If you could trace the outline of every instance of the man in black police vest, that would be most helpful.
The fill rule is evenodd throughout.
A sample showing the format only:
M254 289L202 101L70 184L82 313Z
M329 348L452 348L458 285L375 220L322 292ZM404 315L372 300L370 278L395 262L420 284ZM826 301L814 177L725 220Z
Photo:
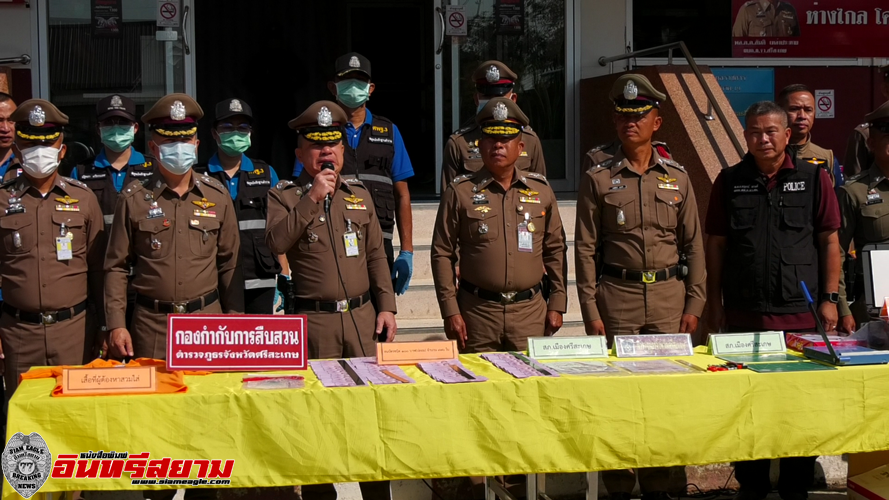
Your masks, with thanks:
M139 128L134 101L127 97L115 94L105 97L97 103L96 110L98 125L97 130L103 147L93 160L76 166L70 176L81 181L97 196L104 219L105 233L109 235L119 194L123 187L135 180L147 182L155 172L156 162L153 157L138 152L132 145ZM135 292L128 286L127 295L126 321L129 326L135 306ZM132 278L132 266L128 278Z
M413 270L412 214L407 179L415 175L399 129L389 119L372 113L367 108L367 103L376 86L371 80L371 66L369 60L355 51L339 57L335 63L334 81L328 82L328 88L347 115L344 142L344 164L340 175L345 179L358 178L371 194L383 234L385 250L396 294L401 295L407 291ZM398 258L394 258L393 238L396 223L400 240L400 251ZM302 170L302 163L297 163L293 178L298 178Z
M280 181L273 168L264 161L249 158L244 154L250 146L254 120L250 106L241 99L226 99L216 105L212 134L216 142L218 149L208 163L195 167L195 171L215 177L227 187L234 203L240 230L240 256L244 278L245 314L272 314L277 294L277 277L282 271L282 265L286 268L286 258L274 255L265 243L265 235L268 191ZM289 269L283 273L285 279L289 279Z

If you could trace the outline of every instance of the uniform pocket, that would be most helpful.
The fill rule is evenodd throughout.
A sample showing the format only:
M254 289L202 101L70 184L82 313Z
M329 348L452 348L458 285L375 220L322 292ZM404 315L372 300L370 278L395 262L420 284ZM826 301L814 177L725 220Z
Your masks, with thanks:
M384 230L391 230L394 225L395 217L395 201L393 189L383 189L375 187L372 195L377 216Z
M796 250L785 250L781 256L781 280L782 298L787 302L804 300L803 294L800 288L800 281L811 280L812 278L817 279L818 274L817 265L817 255L809 255L809 253L796 248ZM807 286L811 286L815 284L807 282Z
M731 207L732 207L730 219L731 228L738 230L750 229L755 225L757 216L757 201L754 197L745 196L736 198L731 201Z
M790 229L797 230L802 230L810 225L811 213L810 207L808 207L805 199L799 196L786 196L781 200L782 208L782 219L785 226Z
M0 220L0 231L4 244L5 249L8 254L26 254L36 247L37 241L37 229L34 223L34 214L24 213L1 217Z
M86 245L87 235L84 215L80 213L64 212L54 212L52 216L55 234L58 238L62 236L61 229L63 223L66 228L66 233L70 232L73 236L71 244L73 255L79 255L86 251Z
M252 240L255 262L257 271L267 274L278 274L281 270L277 258L266 245L264 235L252 235Z
M189 245L194 255L204 257L211 256L217 247L218 235L220 223L217 219L199 217L189 221ZM195 221L199 222L196 225L191 223Z
M605 229L614 232L624 232L632 230L636 228L640 225L637 200L633 194L623 193L608 194L604 198L603 215L603 225Z
M873 242L880 242L889 240L889 203L883 203L861 207L861 222L862 230L867 240Z
M677 191L658 190L656 193L656 207L658 224L665 229L672 229L678 226L678 211L681 205L682 199L682 195Z
M486 242L493 241L498 239L501 224L499 214L491 212L484 214L478 211L472 210L466 210L465 215L468 222L467 227L468 234L466 235L470 241L479 242Z
M136 254L141 258L158 259L167 256L173 247L173 232L170 227L163 224L164 219L160 218L139 220L135 237Z
M300 238L298 242L298 248L300 252L313 253L325 252L329 250L329 234L326 226L327 222L322 222L316 217L308 226L305 232Z

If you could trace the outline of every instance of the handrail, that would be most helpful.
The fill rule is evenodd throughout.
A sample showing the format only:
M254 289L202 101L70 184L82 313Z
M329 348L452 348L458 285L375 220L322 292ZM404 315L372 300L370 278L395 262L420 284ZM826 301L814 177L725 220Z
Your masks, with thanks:
M27 65L31 62L31 58L28 54L24 54L18 57L6 58L0 58L0 64L20 64Z
M706 83L701 72L694 59L690 54L684 42L677 42L619 55L608 57L603 56L598 59L599 65L604 66L612 62L650 55L655 53L668 52L669 63L672 64L672 51L679 48L703 89L711 107L715 112L721 123L726 130L731 141L739 156L743 159L745 152L743 148L721 108L716 102L715 97L709 87Z

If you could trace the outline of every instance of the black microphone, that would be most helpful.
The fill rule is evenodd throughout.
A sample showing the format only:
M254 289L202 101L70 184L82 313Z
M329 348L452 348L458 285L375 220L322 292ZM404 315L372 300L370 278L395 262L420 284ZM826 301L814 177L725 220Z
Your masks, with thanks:
M326 194L324 202L324 211L329 214L330 210L330 206L332 199L330 194ZM335 170L334 166L332 162L324 162L322 165L322 170Z

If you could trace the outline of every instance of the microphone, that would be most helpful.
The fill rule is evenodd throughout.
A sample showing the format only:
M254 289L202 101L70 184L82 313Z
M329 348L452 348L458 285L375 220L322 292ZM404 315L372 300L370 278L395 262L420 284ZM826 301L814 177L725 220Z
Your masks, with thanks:
M330 210L330 207L332 199L330 194L326 194L324 202L324 211L329 214ZM334 170L334 166L332 162L324 162L322 165L322 170Z

